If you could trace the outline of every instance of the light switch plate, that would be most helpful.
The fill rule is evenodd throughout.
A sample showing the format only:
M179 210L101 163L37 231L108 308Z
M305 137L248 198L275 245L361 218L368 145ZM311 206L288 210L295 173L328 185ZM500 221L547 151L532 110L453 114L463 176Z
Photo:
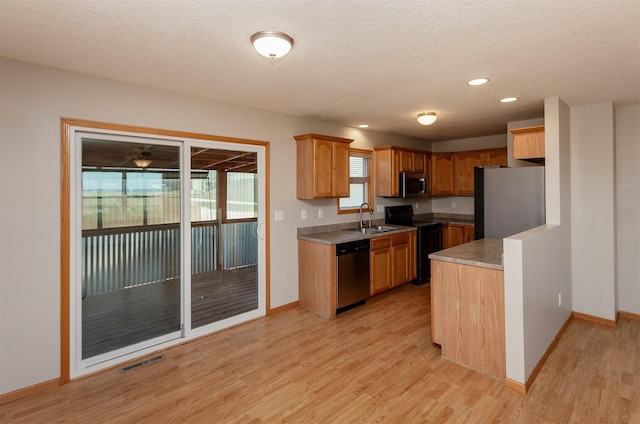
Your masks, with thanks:
M283 221L284 219L284 214L282 210L278 211L275 211L275 221Z
M323 218L323 209L318 209L318 218Z
M302 220L306 220L307 218L307 210L301 210L300 213L300 219Z
M384 212L384 205L377 205L377 212L380 213Z

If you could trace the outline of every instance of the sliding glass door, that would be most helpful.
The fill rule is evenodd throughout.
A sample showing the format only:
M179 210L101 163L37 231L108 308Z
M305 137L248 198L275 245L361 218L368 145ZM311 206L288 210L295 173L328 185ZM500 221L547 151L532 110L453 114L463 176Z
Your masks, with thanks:
M265 265L266 249L262 225L265 215L266 184L264 175L265 147L217 141L87 130L74 131L71 188L71 247L70 318L70 357L72 378L178 342L265 315L266 311Z
M136 346L179 337L182 324L181 254L180 221L181 217L180 144L161 144L157 141L147 140L143 143L121 137L99 137L95 135L87 135L81 138L82 159L81 176L81 304L81 358L89 363L111 357Z
M198 147L191 147L191 154L191 305L191 328L198 328L258 309L258 272L257 268L258 246L257 230L258 202L257 153Z

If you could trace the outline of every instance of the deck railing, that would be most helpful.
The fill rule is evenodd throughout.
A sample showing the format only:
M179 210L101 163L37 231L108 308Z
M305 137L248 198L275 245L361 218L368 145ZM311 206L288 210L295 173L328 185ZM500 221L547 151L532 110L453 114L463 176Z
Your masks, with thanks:
M179 223L138 227L126 227L96 230L84 230L82 238L82 268L83 296L92 295L179 278L180 274L180 234ZM256 221L233 222L220 224L214 221L192 224L191 233L191 273L196 274L253 265L257 264L257 250Z

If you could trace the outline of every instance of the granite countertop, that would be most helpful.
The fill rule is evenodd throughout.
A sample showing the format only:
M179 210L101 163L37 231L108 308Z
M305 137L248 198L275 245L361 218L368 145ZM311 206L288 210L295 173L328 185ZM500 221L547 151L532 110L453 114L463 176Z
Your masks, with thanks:
M485 238L429 254L430 259L456 263L499 270L503 270L503 239Z
M333 245L341 243L365 239L369 239L397 234L407 232L416 231L416 227L408 227L396 225L392 225L397 228L397 230L374 233L363 234L353 229L342 229L317 233L303 234L298 234L297 238L300 240L305 240L322 244Z

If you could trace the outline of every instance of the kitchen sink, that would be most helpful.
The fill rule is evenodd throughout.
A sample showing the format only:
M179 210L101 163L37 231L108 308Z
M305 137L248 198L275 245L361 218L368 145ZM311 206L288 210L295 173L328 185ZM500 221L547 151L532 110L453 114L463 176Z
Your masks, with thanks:
M374 234L386 232L391 231L398 230L399 228L391 226L381 225L382 226L370 227L372 228L367 227L360 229L353 230L353 232L364 234Z

